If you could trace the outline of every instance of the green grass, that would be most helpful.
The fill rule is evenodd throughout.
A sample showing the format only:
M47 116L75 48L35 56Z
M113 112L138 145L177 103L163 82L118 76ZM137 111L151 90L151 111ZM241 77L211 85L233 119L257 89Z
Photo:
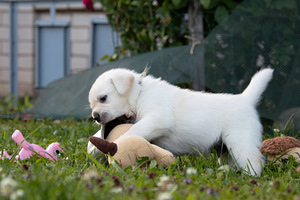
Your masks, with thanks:
M37 143L45 148L52 142L59 142L65 153L57 162L51 162L43 158L33 157L23 161L12 162L8 159L0 160L0 199L76 199L80 200L85 199L175 199L256 199L300 199L300 173L296 173L296 167L300 165L293 159L284 164L268 163L264 169L261 177L254 177L241 173L220 168L216 156L213 154L207 159L200 155L199 157L185 156L181 157L168 168L156 167L154 161L146 168L137 168L133 171L129 169L122 170L115 166L91 161L86 154L86 148L89 136L93 135L99 128L90 120L77 121L70 119L61 121L22 119L0 119L0 151L5 149L12 155L19 151L20 147L11 139L11 135L15 129L19 129L30 143ZM7 179L11 183L10 188L3 185ZM194 173L186 173L190 170Z

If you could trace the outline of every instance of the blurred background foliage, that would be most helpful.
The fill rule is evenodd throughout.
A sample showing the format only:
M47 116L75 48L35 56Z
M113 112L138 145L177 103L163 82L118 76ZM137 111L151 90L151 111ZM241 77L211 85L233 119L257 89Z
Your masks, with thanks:
M109 21L112 26L119 34L123 45L116 51L122 55L134 55L140 53L162 49L162 48L189 44L189 40L184 35L190 35L189 25L189 20L195 18L189 12L190 7L195 4L199 5L199 9L196 15L202 16L203 20L199 23L203 24L202 34L205 36L219 23L226 19L232 11L243 0L148 0L144 1L120 0L113 1L107 0L99 0L103 6Z
M265 92L258 108L259 113L262 118L274 121L279 121L283 128L289 119L294 121L295 129L300 131L300 12L300 0L246 0L242 1L228 0L164 0L140 1L118 0L114 1L96 0L101 2L111 24L120 35L123 44L117 51L121 57L129 55L136 55L129 58L119 60L81 73L49 85L44 95L41 95L40 103L35 104L35 112L44 115L60 116L69 115L81 117L85 117L90 114L85 115L81 108L87 105L87 92L97 76L107 70L122 66L139 72L143 71L146 65L151 66L151 74L156 77L160 77L168 82L197 90L204 90L215 93L222 92L237 94L243 91L248 85L253 74L261 69L269 67L275 69L273 78ZM66 104L69 100L70 95L72 99L72 104ZM86 89L81 85L84 81ZM196 46L190 45L198 42ZM190 36L188 40L185 36ZM56 105L60 105L59 110Z
M193 62L193 69L189 71L187 63L191 64L191 58L187 58L178 65L190 73L191 81L190 87L196 90L208 90L212 92L220 92L237 93L242 92L249 82L252 75L260 69L269 67L275 69L274 76L261 102L259 109L262 116L269 119L278 120L285 114L283 122L300 111L300 34L300 0L294 0L183 0L151 0L141 1L119 0L113 1L99 0L106 11L110 23L119 33L123 44L116 52L120 55L132 55L157 50L169 47L185 45L200 42L194 53L198 57ZM170 60L162 61L164 66L170 66ZM162 57L165 52L161 51ZM173 62L172 67L176 67Z

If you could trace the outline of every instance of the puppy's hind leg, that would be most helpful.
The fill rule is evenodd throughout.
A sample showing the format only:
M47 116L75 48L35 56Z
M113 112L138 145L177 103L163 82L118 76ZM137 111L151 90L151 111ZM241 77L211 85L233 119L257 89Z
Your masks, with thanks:
M228 163L232 166L234 166L238 168L239 169L244 170L253 176L260 176L264 163L263 156L259 150L260 144L261 143L259 138L253 138L253 133L243 130L242 129L243 133L241 135L241 130L237 131L231 131L223 140L228 149L228 150L230 154ZM251 137L252 134L252 139Z

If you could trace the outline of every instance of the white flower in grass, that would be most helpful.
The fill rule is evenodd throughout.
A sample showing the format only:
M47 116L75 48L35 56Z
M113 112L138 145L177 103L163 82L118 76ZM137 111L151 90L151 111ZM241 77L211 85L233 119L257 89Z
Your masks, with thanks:
M166 190L166 189L170 182L170 178L167 176L164 175L160 177L160 180L157 185L159 186L161 190Z
M159 1L156 0L152 1L152 5L155 6L159 5L158 4L158 2Z
M85 143L87 141L86 138L81 138L77 140L79 144L80 143Z
M280 130L276 128L272 130L276 133L279 133L280 131Z
M119 193L123 192L123 189L120 187L114 187L116 188L112 188L110 192L112 193L116 193L114 194Z
M193 168L194 167L189 167L188 169L187 167L186 174L189 175L193 175L197 174L197 169Z
M231 170L229 165L223 165L219 167L218 170L219 171L225 173L229 173L230 171Z
M14 193L16 189L17 185L17 182L10 177L6 177L3 179L2 180L0 184L0 187L1 195L5 197L10 197L12 193Z
M20 189L17 190L13 193L11 194L10 198L11 200L15 200L19 199L24 195L24 191Z
M90 169L84 174L83 179L86 180L90 180L95 178L99 175L98 174L95 170L91 169Z
M157 197L157 200L169 200L173 199L173 196L171 192L164 192L160 193Z
M164 175L160 178L160 180L157 185L159 188L161 192L158 199L171 199L169 198L164 198L170 196L172 197L172 194L177 190L178 186L174 184L172 184L169 177Z

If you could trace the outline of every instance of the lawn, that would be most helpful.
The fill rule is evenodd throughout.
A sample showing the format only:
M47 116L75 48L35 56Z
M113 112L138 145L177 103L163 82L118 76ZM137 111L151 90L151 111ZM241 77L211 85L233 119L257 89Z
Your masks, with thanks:
M51 143L59 142L65 153L55 162L51 162L46 159L35 156L26 160L14 162L8 159L0 159L0 199L86 199L209 199L287 199L300 200L300 173L296 169L299 165L293 158L283 164L268 163L264 169L261 177L252 177L246 174L229 170L227 166L220 166L214 153L208 159L200 155L196 157L190 156L182 156L168 168L156 167L154 161L146 168L135 167L135 170L128 169L122 170L116 165L108 165L102 162L92 161L86 154L86 148L89 136L93 135L99 128L89 119L80 121L72 119L58 120L40 119L36 120L28 118L19 119L15 118L12 119L0 119L0 152L4 149L11 155L16 155L21 148L11 139L11 135L15 129L19 129L28 142L38 144L45 148Z

